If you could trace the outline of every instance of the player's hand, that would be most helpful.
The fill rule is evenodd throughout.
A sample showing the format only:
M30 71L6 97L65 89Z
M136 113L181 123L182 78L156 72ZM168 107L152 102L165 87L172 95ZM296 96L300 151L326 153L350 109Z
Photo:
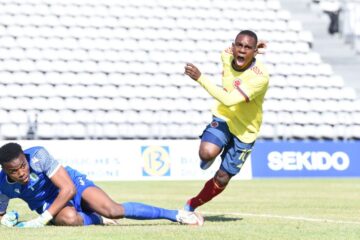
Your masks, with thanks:
M38 217L32 220L26 222L22 222L16 225L16 227L23 228L36 228L43 227L53 218L51 214L47 211L46 211L43 213Z
M260 54L265 54L265 50L267 47L267 42L263 40L259 40L257 46L257 53Z
M1 224L8 227L12 227L18 223L19 214L15 211L14 210L9 212L8 212L4 215L2 216L1 220Z
M184 73L194 80L196 80L196 81L200 78L201 74L201 73L197 67L191 63L187 63L185 66L185 71Z

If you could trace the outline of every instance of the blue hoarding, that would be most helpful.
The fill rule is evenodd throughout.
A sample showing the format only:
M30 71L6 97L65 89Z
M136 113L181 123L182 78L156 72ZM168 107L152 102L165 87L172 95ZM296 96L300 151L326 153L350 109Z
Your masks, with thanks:
M252 173L254 178L259 177L360 177L360 141L348 142L322 142L310 141L308 142L257 142L251 155L252 163Z

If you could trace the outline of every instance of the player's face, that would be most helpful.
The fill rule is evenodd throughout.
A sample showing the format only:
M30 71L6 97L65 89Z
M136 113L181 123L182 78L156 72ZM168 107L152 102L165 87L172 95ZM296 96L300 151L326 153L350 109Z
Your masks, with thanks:
M9 162L3 164L2 168L6 173L11 180L17 182L21 184L27 184L29 181L29 167L28 162L24 154L20 154L20 156L16 158Z
M256 54L257 49L256 48L256 43L254 38L250 36L239 34L232 45L233 54L234 58L233 62L233 66L235 70L243 70L247 68L252 62L252 61Z

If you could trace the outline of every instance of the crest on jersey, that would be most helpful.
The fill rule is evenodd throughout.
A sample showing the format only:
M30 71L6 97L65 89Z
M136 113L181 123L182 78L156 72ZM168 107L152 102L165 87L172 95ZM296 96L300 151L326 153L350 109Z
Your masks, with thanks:
M241 84L241 80L239 79L235 79L233 83L235 87L239 87Z
M39 178L37 174L35 173L31 173L30 175L30 179L35 182L39 180Z

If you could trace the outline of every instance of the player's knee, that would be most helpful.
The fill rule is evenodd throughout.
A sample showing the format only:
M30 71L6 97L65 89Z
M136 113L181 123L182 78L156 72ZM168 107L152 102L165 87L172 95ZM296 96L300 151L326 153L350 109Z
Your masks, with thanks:
M83 224L83 221L81 217L74 211L67 211L66 213L62 213L61 215L56 217L55 221L56 225L67 226L78 226Z
M229 182L231 178L231 176L227 173L223 171L218 171L216 174L214 179L217 185L222 188L225 188Z
M212 161L215 157L216 159L216 157L218 153L212 149L211 148L203 147L199 149L199 156L202 161Z

